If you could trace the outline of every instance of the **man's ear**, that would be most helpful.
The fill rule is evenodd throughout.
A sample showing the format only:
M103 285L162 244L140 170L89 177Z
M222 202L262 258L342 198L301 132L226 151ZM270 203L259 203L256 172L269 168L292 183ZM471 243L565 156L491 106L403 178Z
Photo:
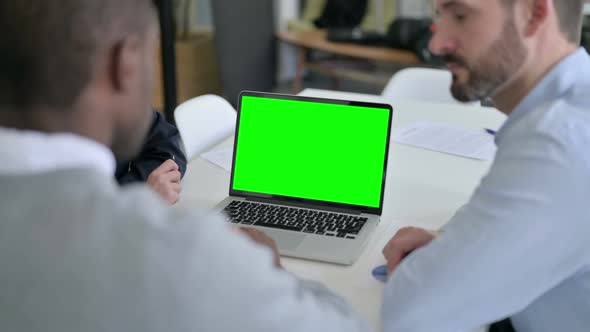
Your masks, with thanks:
M140 40L136 37L129 36L114 43L109 51L108 66L109 78L112 87L115 92L122 92L130 90L132 80L135 75L137 75L138 67L140 64Z
M528 18L525 24L525 36L528 37L533 36L546 21L549 17L551 11L553 11L553 0L527 0L529 1L524 1L524 5L529 7L525 11Z

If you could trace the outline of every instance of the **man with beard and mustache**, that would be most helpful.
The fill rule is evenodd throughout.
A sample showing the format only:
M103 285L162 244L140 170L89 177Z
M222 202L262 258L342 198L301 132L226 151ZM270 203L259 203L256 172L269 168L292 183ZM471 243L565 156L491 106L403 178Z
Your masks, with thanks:
M590 215L588 208L590 193L590 100L590 58L586 51L577 47L580 37L583 0L436 0L439 16L430 48L433 52L445 56L453 78L451 91L456 99L466 102L489 98L508 118L495 137L498 149L493 165L465 206L438 232L415 228L402 228L383 249L390 277L384 293L383 319L385 331L464 331L509 317L503 328L519 331L588 331L590 323ZM498 330L501 325L493 324L491 330Z

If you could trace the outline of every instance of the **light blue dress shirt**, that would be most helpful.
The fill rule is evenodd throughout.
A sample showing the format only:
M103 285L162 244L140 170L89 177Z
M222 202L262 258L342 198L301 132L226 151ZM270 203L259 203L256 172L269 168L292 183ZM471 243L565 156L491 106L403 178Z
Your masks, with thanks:
M428 245L409 255L394 273L385 290L383 309L384 331L466 331L510 316L517 332L542 331L590 331L590 56L582 48L557 64L517 106L496 136L497 154L493 165L469 201L444 228L443 234Z

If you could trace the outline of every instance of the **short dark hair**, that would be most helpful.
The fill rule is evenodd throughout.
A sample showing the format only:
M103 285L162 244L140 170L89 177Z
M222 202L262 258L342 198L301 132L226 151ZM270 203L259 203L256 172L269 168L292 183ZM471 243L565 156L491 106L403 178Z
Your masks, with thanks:
M560 29L568 41L575 43L579 43L581 38L582 19L583 17L582 11L585 0L554 0L554 4ZM517 0L502 0L503 4L511 8L512 8Z
M561 31L566 36L567 40L573 43L579 43L581 38L581 34L583 11L584 0L554 0L554 3L556 10Z
M34 105L40 105L61 108L71 107L76 101L91 79L91 73L97 54L106 43L112 42L131 33L135 33L144 36L154 10L152 0L0 0L0 108L28 108Z

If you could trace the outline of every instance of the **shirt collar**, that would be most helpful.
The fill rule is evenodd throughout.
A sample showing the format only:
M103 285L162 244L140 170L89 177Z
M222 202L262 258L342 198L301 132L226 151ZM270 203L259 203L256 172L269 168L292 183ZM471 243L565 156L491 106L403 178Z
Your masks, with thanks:
M549 71L537 85L533 89L517 106L512 112L495 136L496 144L501 140L505 131L516 122L531 110L535 109L547 102L558 99L566 93L575 83L580 74L580 68L585 68L590 65L590 58L584 48L581 48L566 57Z
M67 133L61 133L51 134L33 131L18 130L0 127L0 154L2 162L0 164L0 174L7 175L26 175L66 169L81 168L90 168L112 177L115 169L115 159L113 153L107 147L87 138Z

